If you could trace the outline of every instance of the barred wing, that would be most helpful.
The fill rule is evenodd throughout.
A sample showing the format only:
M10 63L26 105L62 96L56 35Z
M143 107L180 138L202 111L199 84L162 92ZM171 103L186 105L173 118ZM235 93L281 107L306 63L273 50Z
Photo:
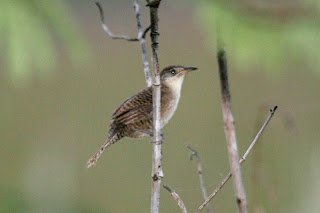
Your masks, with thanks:
M150 119L152 119L152 87L148 87L137 94L128 99L121 105L116 109L112 116L112 119L114 123L122 124L127 125L132 123L136 123L140 121L144 121Z

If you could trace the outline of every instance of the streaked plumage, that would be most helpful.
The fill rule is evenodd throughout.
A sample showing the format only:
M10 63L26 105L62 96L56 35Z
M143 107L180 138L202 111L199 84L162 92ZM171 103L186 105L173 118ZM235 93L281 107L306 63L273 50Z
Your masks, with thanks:
M148 87L128 99L116 109L111 118L111 123L108 135L107 135L105 144L90 158L87 164L88 168L95 164L98 159L105 149L122 138L124 137L141 138L149 135L145 131L152 132L153 128L153 114L152 95L153 87ZM182 84L186 73L196 69L195 67L169 66L162 70L160 74L161 82L161 128L169 122L177 108L180 97Z

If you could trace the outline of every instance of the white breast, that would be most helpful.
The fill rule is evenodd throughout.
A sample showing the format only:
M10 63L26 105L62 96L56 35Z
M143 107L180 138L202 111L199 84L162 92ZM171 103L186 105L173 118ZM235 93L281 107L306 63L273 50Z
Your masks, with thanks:
M184 78L184 76L181 77L171 82L167 82L166 85L170 88L173 93L174 98L172 98L170 102L168 104L168 109L169 109L163 116L161 120L161 128L167 124L172 117L176 110L180 99L181 93L181 89Z

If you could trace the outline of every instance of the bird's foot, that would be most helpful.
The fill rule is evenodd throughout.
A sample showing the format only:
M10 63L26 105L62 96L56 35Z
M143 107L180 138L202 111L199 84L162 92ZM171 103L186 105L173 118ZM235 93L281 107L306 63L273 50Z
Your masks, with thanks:
M159 141L155 141L152 137L152 141L151 139L150 143L162 144L164 141L164 135L162 131L160 133L160 140ZM152 136L153 138L153 134L152 132Z
M148 130L140 129L134 129L134 131L138 131L144 133L148 135L149 135L152 139L154 135L152 131ZM164 141L164 135L162 131L160 133L160 141L154 141L153 139L149 142L152 143L163 143Z
M149 135L151 137L153 137L153 132L149 130L141 129L134 129L132 130L136 131Z

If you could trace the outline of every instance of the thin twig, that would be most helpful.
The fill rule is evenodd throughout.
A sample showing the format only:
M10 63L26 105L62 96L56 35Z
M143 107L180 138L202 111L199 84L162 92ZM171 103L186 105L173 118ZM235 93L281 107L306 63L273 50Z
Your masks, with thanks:
M140 7L138 1L139 0L133 0L134 9L135 11L137 24L138 32L138 37L139 39L142 52L142 57L144 68L144 72L147 84L148 87L152 85L152 79L151 77L149 64L147 51L145 39L146 33L150 30L151 26L150 26L144 30L143 29L143 28L140 16Z
M135 12L137 24L138 32L138 36L135 38L130 37L126 35L114 35L108 27L105 22L105 19L103 10L99 2L95 2L99 10L102 28L111 38L116 39L123 39L129 41L139 41L140 43L142 53L142 57L146 82L148 87L152 85L152 80L150 72L148 57L145 39L145 37L147 33L151 28L151 26L148 27L143 30L143 28L140 16L140 8L138 0L133 0L133 5Z
M190 156L190 160L192 161L194 156L195 158L196 156L197 163L197 167L198 173L200 184L200 188L201 188L204 200L208 199L207 192L204 182L203 175L203 171L200 156L199 156L197 151L187 144L186 143L186 147L192 152ZM210 205L208 204L206 205L207 213L209 213L211 212Z
M261 135L264 129L267 125L274 114L276 110L278 107L276 106L272 109L270 109L270 114L266 122L265 122L260 130L256 136L251 144L248 149L243 156L240 161L241 164L243 160L244 161L245 161L248 155L257 141L258 139Z
M276 106L272 109L270 109L270 114L261 128L257 134L247 150L241 159L240 158L239 164L241 165L246 159L253 147L256 143L260 137L262 133L270 121L274 114L277 108L277 106ZM231 178L232 174L230 171L229 173L225 178L214 191L207 199L198 209L195 213L199 213L220 190L226 183L230 178Z
M198 209L196 212L197 213L199 213L209 202L220 190L226 183L231 177L232 175L230 171L227 176L225 178L214 191L207 199Z
M149 6L150 12L151 33L150 34L151 40L152 54L153 68L154 72L153 97L153 136L152 140L153 144L152 167L152 181L151 204L151 213L159 213L160 203L160 199L161 181L164 175L162 168L162 141L160 133L161 128L160 123L161 96L160 72L159 57L159 41L158 20L159 22L158 13L158 9L160 1L155 4L154 1L148 0L147 1L148 4L152 4L152 6Z
M147 26L149 27L145 28L141 36L140 37L140 33L138 37L140 39L142 39L140 38L145 39L147 33L151 28L151 26Z
M149 27L145 29L141 35L141 37L137 36L139 37L130 37L126 35L117 35L113 34L106 24L105 23L105 19L103 10L99 2L95 2L99 10L101 22L101 25L103 29L111 38L116 39L122 39L128 41L139 41L142 36L146 34L149 29L148 29Z
M220 81L221 86L222 106L224 123L224 127L229 157L229 161L232 173L234 177L233 182L236 200L240 213L246 213L248 212L246 195L242 178L241 169L239 163L239 159L237 141L233 115L232 115L229 86L228 77L227 63L226 54L225 50L224 45L218 33L218 55L217 53L219 67Z
M175 200L181 209L182 211L182 213L187 213L186 207L185 206L182 200L177 193L168 186L165 183L163 186L168 192L169 190L169 192Z

